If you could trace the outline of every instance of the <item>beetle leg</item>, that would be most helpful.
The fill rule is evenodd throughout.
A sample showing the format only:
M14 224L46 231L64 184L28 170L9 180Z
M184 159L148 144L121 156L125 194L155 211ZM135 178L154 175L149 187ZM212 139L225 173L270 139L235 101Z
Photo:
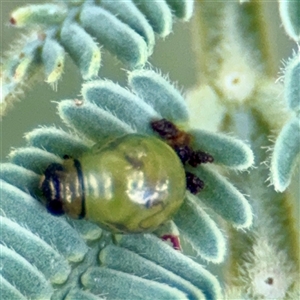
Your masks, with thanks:
M41 186L42 192L46 199L46 207L49 212L55 215L60 215L64 214L63 205L62 206L62 201L60 198L60 191L61 187L60 178L61 174L65 171L62 165L57 163L51 163L47 168L44 174L45 178Z

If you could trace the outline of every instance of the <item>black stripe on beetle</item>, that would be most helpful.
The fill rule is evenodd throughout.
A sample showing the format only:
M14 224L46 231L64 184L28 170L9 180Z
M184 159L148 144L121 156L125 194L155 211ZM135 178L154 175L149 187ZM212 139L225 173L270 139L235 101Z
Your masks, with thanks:
M84 218L86 214L85 201L85 190L83 176L81 165L79 161L80 160L74 159L74 165L77 171L78 180L81 188L82 193L81 194L81 211L77 218L81 219Z

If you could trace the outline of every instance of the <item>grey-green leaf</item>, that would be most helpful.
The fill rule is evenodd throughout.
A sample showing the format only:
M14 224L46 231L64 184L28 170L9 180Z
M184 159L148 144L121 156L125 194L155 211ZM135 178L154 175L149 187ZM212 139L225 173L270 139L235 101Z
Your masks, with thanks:
M187 239L188 241L201 257L207 260L215 263L219 263L223 261L226 252L225 239L223 235L217 225L199 205L197 201L196 197L191 194L187 194L187 196L183 204L178 211L174 217L174 222L178 227L183 237Z
M147 103L153 107L162 117L174 122L188 122L188 111L187 106L184 99L177 89L169 82L160 75L151 70L136 70L128 74L128 83L132 90L142 99Z
M102 229L98 226L95 224L83 219L75 220L77 219L71 219L67 218L67 220L75 229L80 235L83 239L90 241L96 240L100 238L102 234Z
M100 68L101 58L101 54L100 49L94 40L84 29L74 22L70 22L69 20L66 20L61 29L60 34L60 40L62 44L79 68L84 80L90 79L96 76Z
M176 250L175 250L155 236L150 234L141 234L137 235L117 235L116 240L119 245L139 254L139 255L148 259L156 263L166 269L180 276L190 282L201 290L208 299L213 300L222 299L222 294L220 285L216 278L204 268L191 259Z
M51 38L47 38L43 46L42 51L41 57L44 65L46 80L46 82L51 83L55 83L60 79L64 69L65 53L65 52L62 46L55 40Z
M237 228L249 228L252 224L253 216L251 207L249 203L243 195L229 182L225 178L214 171L207 167L202 166L195 169L190 168L189 171L196 174L204 183L204 189L197 195L200 200L210 207L217 213L225 219L231 222Z
M277 139L275 145L272 157L270 170L271 172L271 178L275 188L277 191L282 192L287 188L291 180L291 176L299 158L300 148L300 120L296 117L293 119L284 126Z
M150 106L144 102L138 97L129 92L129 91L110 81L92 81L83 85L82 92L83 97L90 102L95 104L102 109L110 113L139 132L142 133L152 134L153 132L150 126L151 120L161 118L159 114Z
M33 300L45 300L50 299L53 292L53 289L50 283L37 269L21 256L12 250L0 244L0 255L1 273L4 278L9 282L14 282L18 290L29 298Z
M163 284L145 279L125 273L102 267L91 267L82 275L81 280L82 284L94 294L104 294L109 299L128 299L128 293L130 290L130 300L151 300L155 299L166 300L186 300L188 299L184 293L176 289Z
M299 42L300 40L300 20L299 16L300 12L300 2L299 0L289 1L284 0L280 0L279 3L279 9L282 22L284 26L286 32L291 38L295 40L295 42Z
M90 292L85 291L78 288L72 288L65 298L63 299L66 300L101 300L105 300L108 298L103 298L90 293Z
M11 284L4 278L0 275L0 294L2 298L2 299L19 300L26 300L25 296L24 296Z
M36 68L39 63L39 51L43 44L43 41L39 39L34 39L34 36L32 36L24 47L19 55L19 57L18 62L14 65L12 65L13 69L12 68L13 75L12 73L14 83L20 83L24 82L27 78L29 78L34 68Z
M40 181L40 176L33 172L29 170L14 164L10 163L3 163L1 164L0 165L0 179L4 180L10 184L15 186L27 193L31 193L34 194L34 193L38 188Z
M69 260L75 262L81 261L88 250L88 248L76 231L62 218L57 217L50 215L42 205L35 199L13 186L0 179L0 190L2 198L1 201L1 211L7 218L14 219L14 221L25 226L33 233L37 234L47 243L56 247L59 252ZM58 234L62 232L65 234Z
M296 112L300 112L300 52L299 52L291 59L290 59L286 66L285 70L284 79L284 95L288 105L290 109ZM300 6L299 8L299 20L300 18Z
M166 0L166 1L172 10L176 17L183 20L184 21L188 21L191 17L193 13L194 3L194 1L188 0Z
M24 148L19 148L15 150L12 151L9 155L10 161L15 164L21 166L34 172L38 174L43 174L48 165L52 163L60 163L63 161L59 157L53 154L35 147L28 147Z
M88 33L97 38L100 43L113 54L115 55L123 62L131 68L140 67L144 65L148 57L148 48L146 43L143 38L127 25L105 10L99 7L91 5L86 5L82 10L79 18L82 25Z
M31 25L57 25L63 21L67 14L67 8L63 5L49 3L49 4L32 5L28 5L23 7L18 8L12 12L10 22L17 27L21 27Z
M80 156L84 153L89 150L89 146L82 140L77 137L73 134L68 133L60 129L53 127L41 127L33 130L25 135L27 141L29 146L35 147L43 149L60 157L63 157L64 155L68 155L75 158Z
M188 132L194 137L193 143L194 149L198 149L202 151L206 152L213 156L214 160L214 163L224 165L224 166L238 170L244 170L248 168L252 165L254 161L254 157L253 153L248 145L241 141L232 137L222 134L214 133L202 130L192 130Z
M64 257L63 257L52 247L46 243L36 235L35 235L18 224L7 218L0 216L1 230L1 242L10 247L29 262L31 264L36 266L39 271L43 273L46 279L50 279L52 283L60 284L65 282L71 270L70 266Z
M115 15L123 22L129 25L133 29L140 35L144 38L148 46L149 55L152 53L155 42L155 38L154 33L152 28L145 17L135 5L131 0L123 1L118 2L118 5L116 5L115 1L107 0L98 0L101 6Z
M166 37L172 30L172 16L170 8L168 6L165 1L154 0L150 1L138 0L133 0L134 2L143 13L146 17L152 27L154 31L162 37Z
M131 251L113 245L109 245L100 252L100 259L103 265L113 269L141 277L142 278L163 283L176 288L182 291L187 295L189 299L199 300L201 299L205 299L203 293L189 282L185 280L171 272L156 264L146 259Z
M94 104L86 101L63 100L58 105L58 109L60 117L71 127L81 134L90 139L97 142L101 141L105 137L110 136L114 137L124 135L125 133L129 133L134 132L132 128L127 124L123 122L114 116L110 113L98 107Z

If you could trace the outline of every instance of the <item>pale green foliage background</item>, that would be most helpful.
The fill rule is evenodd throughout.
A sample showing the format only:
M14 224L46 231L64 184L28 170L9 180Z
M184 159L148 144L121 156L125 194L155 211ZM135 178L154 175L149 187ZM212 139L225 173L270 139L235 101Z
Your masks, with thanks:
M65 73L59 82L57 88L57 92L50 87L47 83L37 83L32 88L26 89L25 95L21 95L21 101L14 104L14 108L5 116L0 124L1 139L0 158L3 162L11 147L18 147L24 145L23 134L33 129L38 125L51 125L55 124L63 126L60 119L56 114L56 105L50 102L49 99L55 101L62 99L75 97L79 94L81 86L81 79L79 71L68 56L65 68ZM193 45L191 40L190 23L177 22L174 27L173 33L164 40L157 39L153 55L150 58L150 62L157 68L161 69L163 74L169 74L171 81L179 82L179 87L185 91L192 87L196 82L196 66L193 61L193 57L198 54L193 51ZM274 42L273 58L275 74L279 68L281 59L289 57L291 53L291 49L294 45L285 35L283 29L278 27L280 23L278 11L277 1L265 3L266 13L266 17L271 30L271 38ZM9 13L14 9L28 3L27 1L1 1L1 39L0 41L1 53L10 49L9 43L20 35L21 29L11 28L9 24ZM102 66L99 73L101 77L107 77L122 84L126 81L125 72L120 71L121 63L111 56L107 51L103 51ZM33 1L32 3L42 3L42 1Z
M59 82L57 88L58 93L53 90L45 83L33 84L30 90L25 89L25 98L20 103L16 102L13 109L3 119L1 123L1 160L4 160L11 146L16 147L23 145L22 135L27 132L40 125L49 125L64 126L56 114L56 105L48 100L51 99L55 101L66 98L76 98L80 91L81 83L79 72L70 61L66 63L65 73ZM171 81L178 81L179 87L186 91L192 88L199 77L197 73L195 59L197 57L191 37L191 23L181 24L178 21L174 28L174 34L166 38L165 41L158 39L155 49L150 61L157 68L161 69L163 74L169 74ZM272 67L272 74L275 80L281 64L280 60L291 56L292 49L296 45L289 41L280 27L280 20L278 16L278 12L277 1L264 2L264 16L267 21L267 31L268 33L266 43L272 42L270 46L272 50L272 57L269 57ZM102 67L99 74L101 78L106 77L123 85L125 82L125 71L119 71L124 66L115 59L104 50L102 62ZM12 8L26 4L24 2L1 2L2 23L4 24L8 19L9 12ZM1 51L9 49L7 43L13 39L11 33L14 29L6 27L2 24ZM256 255L252 260L257 260L258 265L264 260L268 253L273 254L276 258L277 252L267 244L266 251L261 253L261 248L258 249ZM299 188L296 177L292 184L291 191L297 196L299 196ZM249 271L247 275L256 274L257 270L253 270L249 267ZM263 182L267 178L262 178L261 190L265 190L265 186ZM247 128L243 128L240 133L244 134ZM251 238L256 239L255 232ZM300 206L295 205L296 211ZM292 214L298 216L297 211ZM236 234L240 237L243 233ZM264 211L258 211L263 215ZM236 235L235 231L230 234ZM245 184L246 189L250 187ZM232 294L237 296L238 292ZM240 123L245 124L240 119ZM266 193L267 197L271 195ZM265 146L271 146L271 141L270 144ZM243 188L241 184L239 188ZM214 268L218 269L218 265Z
M22 137L24 133L33 129L38 125L51 125L55 124L63 126L60 119L56 114L56 105L48 101L75 97L79 94L81 87L81 79L79 71L68 56L65 68L65 72L58 84L57 93L46 83L39 83L35 85L33 89L27 89L25 94L22 98L21 102L16 102L13 109L5 116L0 124L2 144L1 149L1 162L9 152L10 147L17 147L23 144ZM195 84L196 73L195 66L191 58L193 55L192 46L190 38L189 23L177 22L174 27L174 33L169 36L164 40L160 39L156 39L156 43L153 55L150 58L150 62L157 68L161 69L163 74L169 74L171 80L179 83L179 88L190 88ZM27 1L8 2L10 1L1 1L1 21L2 25L1 38L1 51L9 49L8 43L12 42L14 31L17 37L20 33L20 29L10 28L8 24L9 14L14 8L24 5ZM106 77L122 84L126 82L126 72L119 69L124 66L117 59L112 57L107 51L103 51L102 66L99 73L101 78Z

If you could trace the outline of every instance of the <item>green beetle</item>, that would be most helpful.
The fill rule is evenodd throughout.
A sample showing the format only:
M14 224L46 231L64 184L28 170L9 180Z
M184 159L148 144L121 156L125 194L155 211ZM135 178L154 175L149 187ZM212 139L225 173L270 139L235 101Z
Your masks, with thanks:
M43 200L49 212L55 215L66 214L73 218L84 218L99 225L104 228L115 233L130 233L151 232L170 219L179 208L183 202L186 189L186 174L182 163L172 148L158 138L139 134L128 134L111 141L104 145L95 144L91 151L76 159L66 157L62 164L52 163L46 170L41 183L41 189L44 196Z

